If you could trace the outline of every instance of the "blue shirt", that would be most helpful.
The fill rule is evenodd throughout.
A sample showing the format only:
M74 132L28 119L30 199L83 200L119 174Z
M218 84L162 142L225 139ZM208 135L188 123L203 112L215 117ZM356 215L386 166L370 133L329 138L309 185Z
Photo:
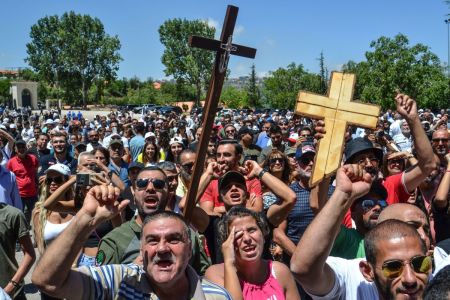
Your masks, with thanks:
M268 142L270 139L266 132L261 132L258 137L258 139L256 143L256 145L262 148L268 147L267 146Z
M23 209L22 202L19 193L18 189L15 174L1 166L0 167L0 202L13 206L21 210Z
M136 162L137 162L139 154L141 154L143 150L145 143L145 139L141 135L137 135L131 139L129 144L131 153L132 155L132 160Z
M128 177L128 164L123 161L122 161L120 166L117 166L115 165L111 162L108 166L108 168L112 171L125 183L126 187L129 187L130 185L130 181Z

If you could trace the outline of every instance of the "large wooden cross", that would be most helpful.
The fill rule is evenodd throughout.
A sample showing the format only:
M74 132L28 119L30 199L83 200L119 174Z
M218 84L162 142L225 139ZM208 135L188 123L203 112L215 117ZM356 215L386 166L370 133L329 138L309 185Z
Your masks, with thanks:
M191 220L192 211L196 204L197 191L201 175L204 171L207 148L223 84L226 74L227 67L230 55L236 55L245 57L254 58L256 54L256 49L243 46L232 43L234 29L238 12L238 7L228 5L225 17L220 40L216 40L192 35L189 39L189 43L191 47L196 47L212 51L216 51L216 56L209 87L206 98L206 103L203 112L203 130L197 147L196 160L189 188L187 194L186 204L184 210L184 215L187 220Z
M379 106L360 103L352 101L355 81L355 75L346 73L332 72L330 85L327 96L319 95L302 91L299 94L295 113L317 119L324 119L326 133L320 141L315 159L314 168L309 182L311 187L315 186L325 177L327 177L334 173L340 165L345 144L344 140L347 125L351 124L362 127L375 129L377 122L380 110Z

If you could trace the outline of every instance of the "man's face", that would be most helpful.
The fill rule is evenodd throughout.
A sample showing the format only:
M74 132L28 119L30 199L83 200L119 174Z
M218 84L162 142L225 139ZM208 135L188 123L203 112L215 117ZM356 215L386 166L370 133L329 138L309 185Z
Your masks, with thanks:
M200 139L201 134L203 130L203 128L201 127L197 129L195 137L198 142Z
M224 129L226 137L229 139L233 139L235 138L236 130L233 126L229 126Z
M246 144L251 144L253 141L253 137L250 133L246 133L241 136L242 141Z
M39 128L35 128L33 131L34 137L38 137L40 135L41 131L41 129Z
M238 164L240 157L239 155L236 155L235 148L235 146L231 144L222 144L224 145L219 145L217 149L216 156L218 164L223 166L224 169L222 169L223 173L226 173L227 171L235 169Z
M372 150L367 150L369 151L364 151L358 154L353 158L351 163L356 164L358 164L364 168L366 172L370 174L373 178L377 178L379 169L379 161L377 157Z
M313 165L314 165L314 160L315 154L312 152L308 153L306 153L301 156L298 160L298 170L300 174L300 177L304 179L308 179L311 177Z
M405 121L404 120L401 127L401 131L403 135L408 136L410 135L410 129L408 123Z
M267 132L270 128L270 123L265 123L262 127L262 131L265 132Z
M221 188L220 193L222 197L222 201L224 202L225 206L229 208L240 205L245 205L245 204L247 197L247 191L246 186L235 182L231 182L225 186Z
M57 136L52 138L52 142L53 148L56 154L59 154L64 152L66 148L66 141L65 137L61 136Z
M191 256L191 247L189 238L186 234L184 224L179 220L172 218L160 218L146 224L143 229L141 244L141 252L144 262L144 268L150 282L157 286L163 287L168 284L175 282L184 276L187 265Z
M110 154L110 158L113 159L118 159L122 157L123 155L123 146L119 144L112 144L114 145L110 145L109 150Z
M364 232L373 228L377 225L378 218L381 212L387 205L386 200L376 194L372 193L367 195L361 200L356 203L354 208L352 212L352 219L354 219L357 228L361 228Z
M178 176L177 172L173 171L163 171L166 173L168 185L168 191L174 194L178 186Z
M81 162L77 165L77 170L80 172L89 172L92 170L91 168L91 164L93 165L92 161L90 160L94 158L87 155L85 155L81 157L79 161Z
M282 130L283 131L287 131L289 127L288 121L284 120L280 122L279 125Z
M136 167L134 168L128 169L128 177L133 185L134 185L135 182L137 178L138 174L140 170L141 169Z
M281 133L271 133L270 136L272 143L273 146L280 146L283 138Z
M43 149L47 148L48 138L48 137L44 135L40 135L37 141L37 145L38 149Z
M193 171L194 164L196 159L196 154L194 153L185 153L180 157L181 175L184 181L186 182L190 182Z
M445 156L449 151L449 136L448 131L444 130L439 130L435 132L434 131L432 138L432 145L435 153L440 156Z
M139 214L143 218L149 214L155 211L161 207L165 207L167 199L168 193L168 187L165 176L159 171L155 170L148 170L140 173L137 178L136 183L137 187L135 193L135 199ZM156 180L154 179L162 180L166 183L162 189L158 189L153 183L152 180ZM141 179L149 179L148 184L144 187L139 187L138 181Z
M92 144L98 144L99 140L99 134L95 131L90 131L89 134L89 139Z
M379 291L384 299L420 299L427 283L429 274L416 272L412 268L409 261L414 257L426 255L423 251L419 240L411 236L407 236L402 238L396 238L385 240L379 240L376 248L377 252L376 259L376 265L372 266L374 274L373 279ZM402 273L398 277L391 279L386 277L383 273L381 269L384 263L392 260L399 260L403 261L404 265Z
M300 135L298 136L306 138L310 136L311 136L311 132L308 130L301 130L300 133Z
M207 151L209 155L216 155L216 145L214 141L209 141L208 146L208 147Z

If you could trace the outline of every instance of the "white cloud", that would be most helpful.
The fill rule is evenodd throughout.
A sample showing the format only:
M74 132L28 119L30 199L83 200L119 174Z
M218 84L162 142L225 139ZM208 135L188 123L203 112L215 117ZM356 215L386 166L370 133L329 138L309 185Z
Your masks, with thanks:
M261 78L266 77L269 75L269 71L258 71L257 73L256 71L257 77Z
M214 27L217 31L219 23L218 21L213 19L214 18L208 18L206 21L206 22L209 26Z
M242 63L237 63L234 67L233 69L234 73L239 75L244 74L247 72L248 72L248 66Z

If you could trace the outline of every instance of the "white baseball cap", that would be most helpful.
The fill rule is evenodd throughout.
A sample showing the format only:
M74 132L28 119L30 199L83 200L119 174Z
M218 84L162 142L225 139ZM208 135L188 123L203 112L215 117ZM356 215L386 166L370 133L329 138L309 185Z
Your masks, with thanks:
M172 145L178 143L182 145L184 145L182 139L178 137L174 137L170 139L169 145Z
M152 132L147 132L144 137L144 139L146 139L150 137L155 137L155 134Z
M45 172L45 174L52 170L57 172L65 176L70 176L71 174L70 168L63 164L58 163L49 167Z
M47 119L44 124L46 125L50 124L54 124L54 121L51 119Z

